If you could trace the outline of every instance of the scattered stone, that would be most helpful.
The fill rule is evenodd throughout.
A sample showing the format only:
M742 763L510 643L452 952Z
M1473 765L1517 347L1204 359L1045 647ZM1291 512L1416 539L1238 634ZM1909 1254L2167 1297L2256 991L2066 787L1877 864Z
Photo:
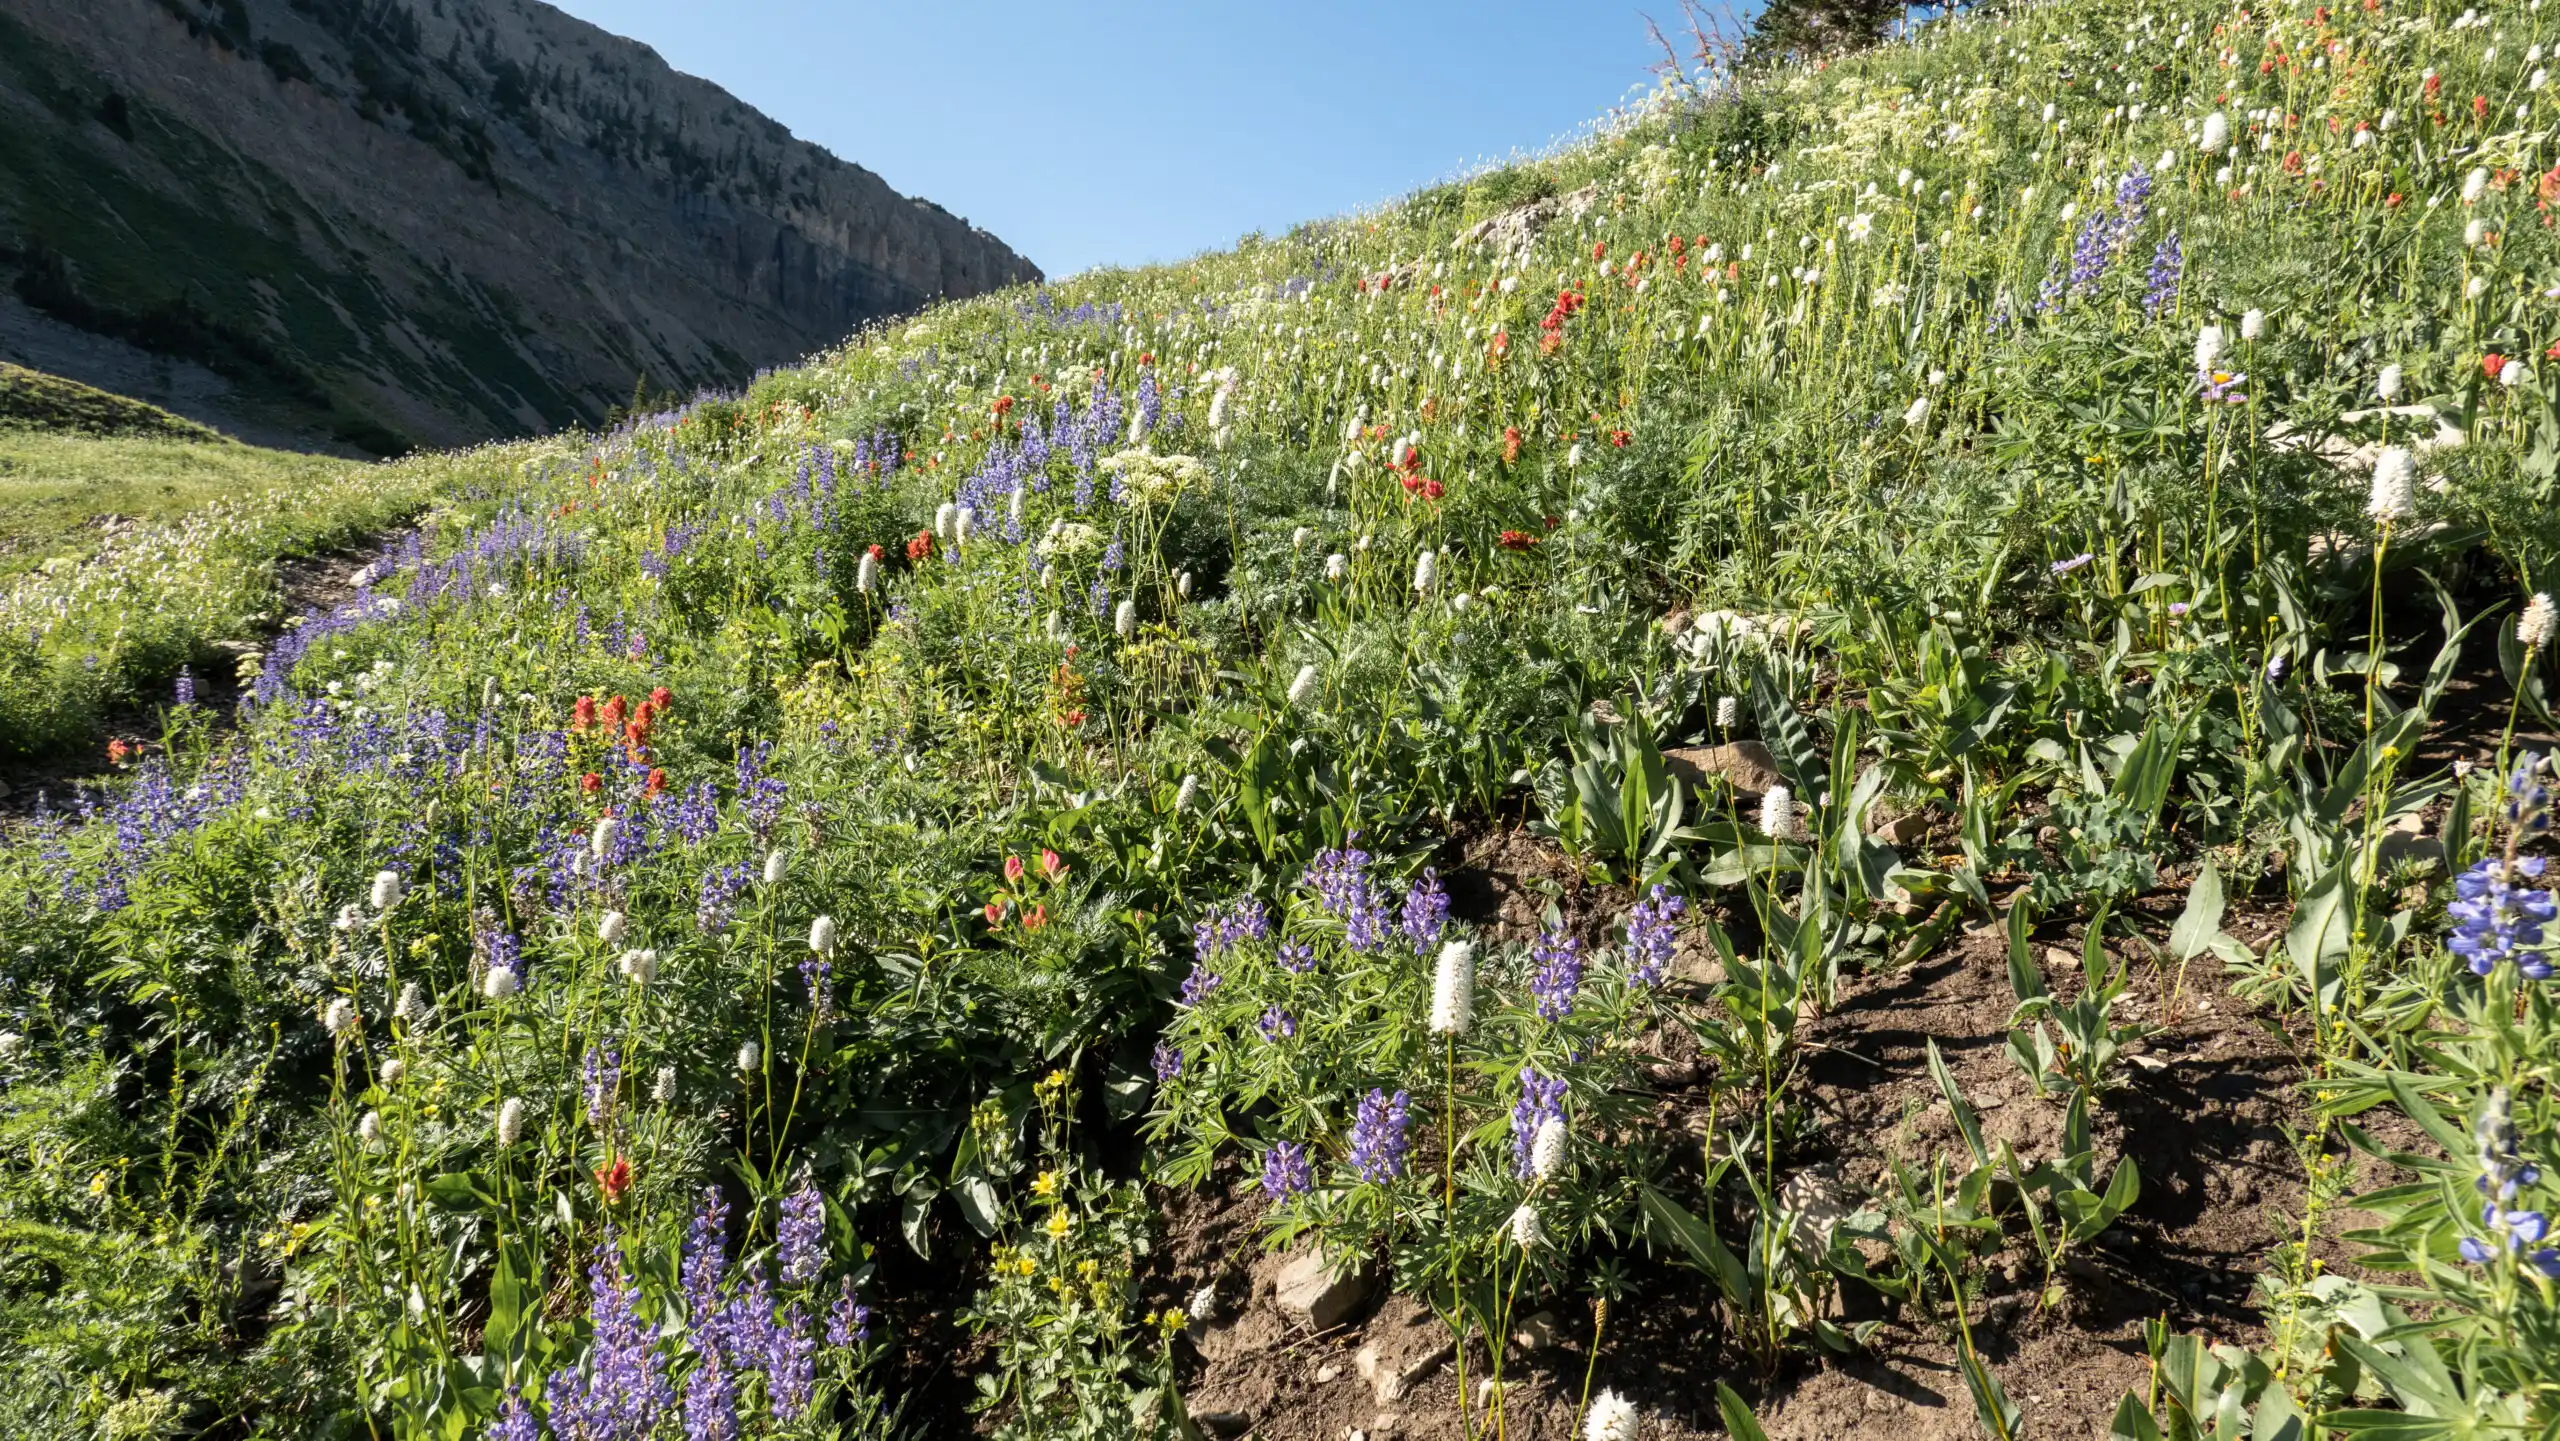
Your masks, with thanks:
M1318 1368L1315 1379L1318 1384L1327 1384L1341 1377L1343 1369L1339 1364L1325 1363Z
M1393 1403L1408 1394L1414 1386L1438 1370L1454 1356L1454 1342L1444 1343L1398 1364L1381 1355L1375 1343L1364 1345L1354 1356L1354 1368L1371 1385L1377 1400L1382 1404Z
M1562 1323L1552 1310L1541 1310L1519 1321L1512 1332L1512 1342L1525 1351L1534 1353L1553 1349L1563 1343Z
M1835 1168L1815 1165L1792 1173L1779 1185L1780 1206L1797 1215L1801 1233L1810 1237L1817 1247L1827 1247L1834 1228L1856 1210L1853 1196Z
M1251 1419L1242 1413L1231 1411L1195 1413L1192 1419L1198 1427L1216 1436L1238 1436L1251 1428Z
M1359 1266L1343 1267L1337 1275L1332 1258L1318 1248L1290 1260L1279 1272L1274 1283L1274 1302L1285 1316L1320 1331L1333 1329L1351 1315L1368 1296L1369 1278Z
M1893 818L1870 833L1873 838L1893 847L1906 847L1916 844L1927 836L1932 827L1932 818L1925 809Z
M1739 794L1757 797L1784 782L1767 747L1757 739L1744 739L1721 745L1677 748L1663 752L1664 763L1675 777L1698 787L1721 780Z

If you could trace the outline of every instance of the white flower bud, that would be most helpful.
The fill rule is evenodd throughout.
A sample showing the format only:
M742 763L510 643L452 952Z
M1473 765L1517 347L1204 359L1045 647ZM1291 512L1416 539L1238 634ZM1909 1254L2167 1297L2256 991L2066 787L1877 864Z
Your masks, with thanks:
M352 1000L345 997L331 999L323 1013L323 1026L332 1037L342 1042L353 1039L362 1022Z
M820 915L812 921L808 937L808 944L813 953L822 956L833 956L839 941L837 925L830 915Z
M1288 702L1293 707L1303 705L1314 692L1319 680L1318 668L1313 663L1302 666L1288 688L1287 695Z
M1516 1208L1511 1217L1508 1226L1511 1237L1523 1251L1535 1249L1544 1241L1543 1223L1534 1206L1524 1202Z
M1796 804L1791 791L1786 785L1772 785L1764 795L1760 811L1760 827L1772 840L1786 841L1798 838L1798 822Z
M787 866L787 854L782 848L776 848L768 852L763 865L762 878L765 885L779 885L785 877Z
M618 946L627 934L627 922L622 912L609 910L601 916L598 922L596 935L601 943L609 947Z
M521 1098L509 1097L502 1102L497 1113L495 1127L497 1142L500 1147L511 1147L520 1141L526 1112L526 1104Z
M2549 593L2536 593L2529 601L2519 617L2516 633L2519 643L2530 656L2551 640L2555 627L2555 606Z
M1566 1123L1559 1117L1550 1116L1542 1122L1532 1141L1530 1164L1532 1175L1539 1180L1549 1179L1563 1164L1567 1153L1569 1133Z
M484 997L492 1001L503 1000L516 994L520 987L520 979L515 971L502 967L493 967L484 976L481 989Z
M753 1073L760 1068L762 1054L759 1043L750 1039L741 1045L736 1058L736 1068L742 1073Z
M373 908L377 911L388 911L397 905L404 896L405 888L401 877L396 871L384 870L377 873L372 883L370 897Z

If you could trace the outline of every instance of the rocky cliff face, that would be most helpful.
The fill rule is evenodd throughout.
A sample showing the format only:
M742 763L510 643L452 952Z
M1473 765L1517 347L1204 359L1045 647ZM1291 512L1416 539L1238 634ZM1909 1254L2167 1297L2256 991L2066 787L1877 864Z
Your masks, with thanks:
M805 142L713 85L675 73L652 52L532 0L0 0L0 357L138 396L256 439L294 438L365 450L453 444L601 419L645 377L653 394L737 384L890 313L1040 277L1036 268L990 235Z

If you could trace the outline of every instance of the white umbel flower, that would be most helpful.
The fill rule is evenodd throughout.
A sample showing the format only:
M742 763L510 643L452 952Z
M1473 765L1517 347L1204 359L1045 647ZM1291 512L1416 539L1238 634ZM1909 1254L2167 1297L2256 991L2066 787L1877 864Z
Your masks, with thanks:
M1795 799L1787 785L1772 785L1763 798L1760 810L1760 828L1774 840L1786 841L1796 839L1799 832Z
M1508 1224L1508 1230L1514 1242L1524 1251L1536 1249L1544 1240L1543 1223L1535 1207L1524 1202L1514 1210Z
M2263 335L2266 316L2263 310L2254 308L2245 311L2241 318L2239 328L2240 337L2244 342L2256 342Z
M1413 587L1417 594L1428 595L1433 588L1437 578L1437 557L1435 551L1425 550L1417 557L1413 577Z
M821 956L831 956L836 950L839 940L837 925L830 915L821 915L812 920L808 940L811 951Z
M1543 1181L1555 1174L1562 1166L1566 1158L1569 1136L1567 1124L1562 1118L1551 1116L1542 1122L1532 1141L1530 1164L1533 1177Z
M1313 664L1307 664L1302 666L1288 688L1287 695L1288 702L1293 707L1303 705L1314 692L1319 680L1318 668Z
M787 852L780 847L769 851L764 863L762 873L763 882L768 886L782 883L787 871Z
M591 835L591 853L599 859L605 858L620 828L621 822L613 816L607 815L597 819Z
M502 1148L514 1146L521 1138L527 1106L522 1099L511 1097L502 1101L496 1116L495 1127L497 1142Z
M395 907L404 896L405 887L399 873L389 870L384 870L377 873L372 882L370 896L372 907L377 911L387 911Z
M1441 947L1436 964L1429 1027L1433 1035L1462 1036L1471 1025L1474 985L1473 946L1467 942L1453 939Z
M609 947L618 946L626 936L628 927L624 914L618 911L607 911L600 917L597 927L597 935L600 942Z
M2407 519L2414 513L2415 467L2411 453L2406 447L2393 446L2384 448L2374 463L2367 514L2377 522L2387 524Z
M2518 620L2516 633L2518 641L2528 653L2536 652L2550 641L2555 631L2555 606L2549 593L2536 593L2528 602Z
M343 1042L353 1039L361 1023L359 1014L350 998L339 997L331 1000L323 1012L322 1019L324 1027L334 1039Z
M753 1040L748 1040L741 1045L736 1057L736 1068L742 1073L753 1073L760 1068L762 1055L759 1043Z
M1586 1419L1585 1434L1586 1441L1637 1441L1639 1434L1639 1419L1633 1404L1612 1390L1604 1389L1593 1402Z
M492 1001L503 1000L516 994L520 987L520 979L515 971L502 967L492 967L483 978L481 989L484 997Z
M1116 608L1114 622L1115 634L1124 640L1133 635L1136 627L1137 617L1136 607L1133 599L1122 599Z
M2385 365L2376 382L2376 392L2379 398L2387 403L2397 398L2403 387L2403 369L2398 363Z
M2220 325L2208 324L2199 329L2194 350L2195 368L2200 372L2211 371L2223 355L2227 344L2225 331Z
M2230 135L2230 125L2226 113L2216 111L2208 115L2202 125L2197 142L2197 147L2200 152L2207 155L2219 154L2227 148Z

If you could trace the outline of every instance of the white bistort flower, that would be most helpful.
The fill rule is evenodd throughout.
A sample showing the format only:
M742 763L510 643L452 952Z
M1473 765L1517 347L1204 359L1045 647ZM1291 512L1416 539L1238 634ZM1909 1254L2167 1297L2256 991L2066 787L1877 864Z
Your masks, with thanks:
M830 915L820 915L812 921L808 938L809 946L813 953L822 956L831 956L836 950L839 940L837 926Z
M360 1026L360 1017L352 1000L345 997L331 999L323 1012L322 1019L324 1027L333 1038L342 1042L352 1039Z
M1437 560L1435 551L1425 549L1417 558L1413 578L1413 587L1417 594L1427 595L1432 589L1437 577Z
M612 815L604 815L597 820L591 834L591 850L593 855L600 859L605 858L622 823Z
M762 1056L760 1045L755 1040L748 1040L741 1045L736 1057L736 1068L742 1073L753 1073L760 1068Z
M1348 557L1344 554L1337 552L1328 556L1325 565L1325 579L1330 582L1339 582L1347 575Z
M2529 601L2519 617L2516 633L2519 643L2529 654L2537 651L2551 640L2555 629L2555 606L2549 593L2536 593Z
M1313 693L1319 681L1319 670L1313 663L1302 666L1288 688L1287 697L1289 704L1294 707L1304 704Z
M2391 363L2382 369L2376 383L2376 392L2379 398L2387 403L2396 399L2401 392L2403 385L2403 369L2398 363Z
M1523 1251L1537 1248L1544 1239L1543 1225L1540 1217L1533 1205L1524 1202L1515 1209L1508 1224L1510 1236Z
M497 1113L495 1124L497 1142L500 1147L511 1147L521 1139L526 1107L523 1099L510 1097L502 1102Z
M1639 1420L1633 1404L1612 1390L1604 1389L1592 1403L1586 1419L1585 1441L1637 1441L1639 1434Z
M1463 940L1452 940L1441 946L1436 963L1429 1027L1432 1033L1454 1037L1465 1034L1471 1024L1474 986L1473 946Z
M395 907L404 896L405 888L401 877L396 871L384 870L377 873L372 882L370 897L372 907L377 911L387 911Z
M2208 324L2199 328L2194 351L2195 368L2200 372L2212 371L2226 350L2226 334L2220 325Z
M1530 1156L1530 1166L1533 1177L1540 1180L1548 1179L1560 1169L1566 1157L1570 1131L1562 1117L1550 1116L1542 1122L1533 1138Z
M600 917L597 927L597 937L602 944L609 947L618 946L627 934L627 922L624 914L618 911L607 911Z
M1774 840L1786 841L1796 839L1798 831L1796 805L1791 790L1782 784L1772 786L1764 795L1760 809L1760 828Z
M1925 426L1931 407L1929 397L1922 396L1914 399L1904 413L1903 419L1906 426L1915 429Z
M777 885L785 878L787 867L787 855L784 849L778 847L768 852L764 862L762 874L763 882L767 885Z
M2414 513L2415 467L2411 452L2406 447L2390 446L2383 450L2374 462L2367 514L2378 523L2388 524L2407 519Z
M2466 206L2476 205L2483 196L2490 178L2488 170L2481 167L2475 167L2466 176L2461 191L2461 202Z
M2230 136L2230 125L2226 113L2216 111L2208 115L2204 121L2197 142L2199 152L2208 155L2220 154L2227 147Z
M481 987L483 996L491 1001L503 1000L516 994L520 986L520 979L514 970L503 967L492 967L483 978Z
M2240 336L2243 341L2254 342L2262 337L2266 317L2263 310L2252 308L2243 313L2240 323Z

